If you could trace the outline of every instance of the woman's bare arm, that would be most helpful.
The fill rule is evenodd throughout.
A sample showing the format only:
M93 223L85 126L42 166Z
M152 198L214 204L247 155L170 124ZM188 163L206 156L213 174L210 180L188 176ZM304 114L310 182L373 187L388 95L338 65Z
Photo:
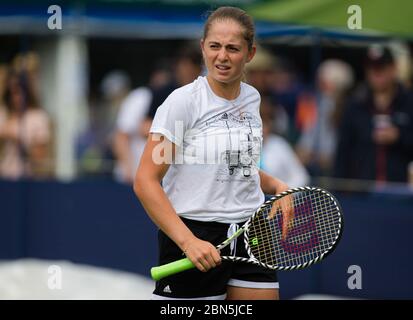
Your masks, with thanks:
M260 180L260 184L261 188L265 194L276 194L289 189L288 185L282 181L268 174L261 170L259 170Z
M177 215L172 205L164 191L160 183L169 168L170 163L159 163L160 157L172 159L175 149L175 145L162 136L150 134L137 171L134 182L134 190L149 216L160 229L169 237L174 241L199 270L206 271L220 263L221 259L219 254L215 247L210 243L197 238L193 234Z
M277 210L280 209L282 213L283 218L282 236L284 240L286 238L292 222L294 218L294 213L293 198L289 195L277 201L275 205L271 209L270 217L275 215ZM276 178L271 176L260 170L259 170L261 187L264 193L269 194L278 194L289 189L288 185L282 181Z

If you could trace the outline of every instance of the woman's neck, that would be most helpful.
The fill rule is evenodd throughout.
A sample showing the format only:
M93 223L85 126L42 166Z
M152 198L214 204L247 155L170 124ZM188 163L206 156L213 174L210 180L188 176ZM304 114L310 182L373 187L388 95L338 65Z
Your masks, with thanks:
M218 96L225 99L229 100L233 100L237 98L239 96L240 92L240 80L232 82L233 83L225 83L219 82L215 80L208 76L206 76L209 85L214 93Z

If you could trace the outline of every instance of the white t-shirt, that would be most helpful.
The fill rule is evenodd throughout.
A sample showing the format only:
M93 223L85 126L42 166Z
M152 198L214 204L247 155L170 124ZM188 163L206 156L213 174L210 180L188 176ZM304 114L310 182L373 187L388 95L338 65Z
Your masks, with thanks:
M215 221L225 223L238 223L248 219L264 200L264 195L260 187L258 168L262 142L262 122L259 114L260 96L257 90L248 84L241 83L240 95L234 100L227 100L214 94L205 77L199 77L194 82L174 91L157 110L150 132L162 134L176 145L175 159L169 168L162 182L163 187L178 215L190 219L202 221ZM154 160L159 159L158 153L154 152Z
M144 87L140 87L129 93L129 94L121 104L116 124L117 130L130 136L130 143L131 153L133 157L132 161L134 165L131 174L134 175L138 165L146 143L146 139L139 134L139 129L149 109L152 98L152 93L150 89ZM124 181L123 173L118 165L115 166L115 176L117 180Z

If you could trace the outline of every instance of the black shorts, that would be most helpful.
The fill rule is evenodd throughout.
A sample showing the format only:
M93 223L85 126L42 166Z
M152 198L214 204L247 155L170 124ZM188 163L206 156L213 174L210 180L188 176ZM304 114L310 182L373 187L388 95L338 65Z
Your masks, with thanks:
M211 269L207 272L202 272L195 268L164 278L157 282L152 298L157 299L225 299L228 285L236 287L253 288L271 288L278 289L279 286L277 278L276 272L250 263L222 261L221 265ZM214 246L218 245L228 238L228 232L230 225L216 222L203 222L185 219L181 218L191 231L200 239L211 242ZM160 230L158 234L159 248L159 266L183 258L184 256L179 247ZM249 258L245 248L243 234L237 238L235 256ZM231 252L230 245L221 250L221 255L233 255L235 247ZM239 223L239 228L243 225Z

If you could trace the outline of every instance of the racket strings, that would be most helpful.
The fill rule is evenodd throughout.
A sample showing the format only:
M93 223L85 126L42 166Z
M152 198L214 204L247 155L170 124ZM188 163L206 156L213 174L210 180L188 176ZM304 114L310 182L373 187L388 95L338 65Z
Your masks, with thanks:
M327 194L320 192L310 192L302 191L284 197L262 208L252 221L248 229L249 246L254 257L260 261L269 265L275 266L283 266L300 265L315 259L324 253L328 251L335 242L339 234L340 218L337 205L333 199ZM286 239L282 239L283 211L292 212L293 216Z

